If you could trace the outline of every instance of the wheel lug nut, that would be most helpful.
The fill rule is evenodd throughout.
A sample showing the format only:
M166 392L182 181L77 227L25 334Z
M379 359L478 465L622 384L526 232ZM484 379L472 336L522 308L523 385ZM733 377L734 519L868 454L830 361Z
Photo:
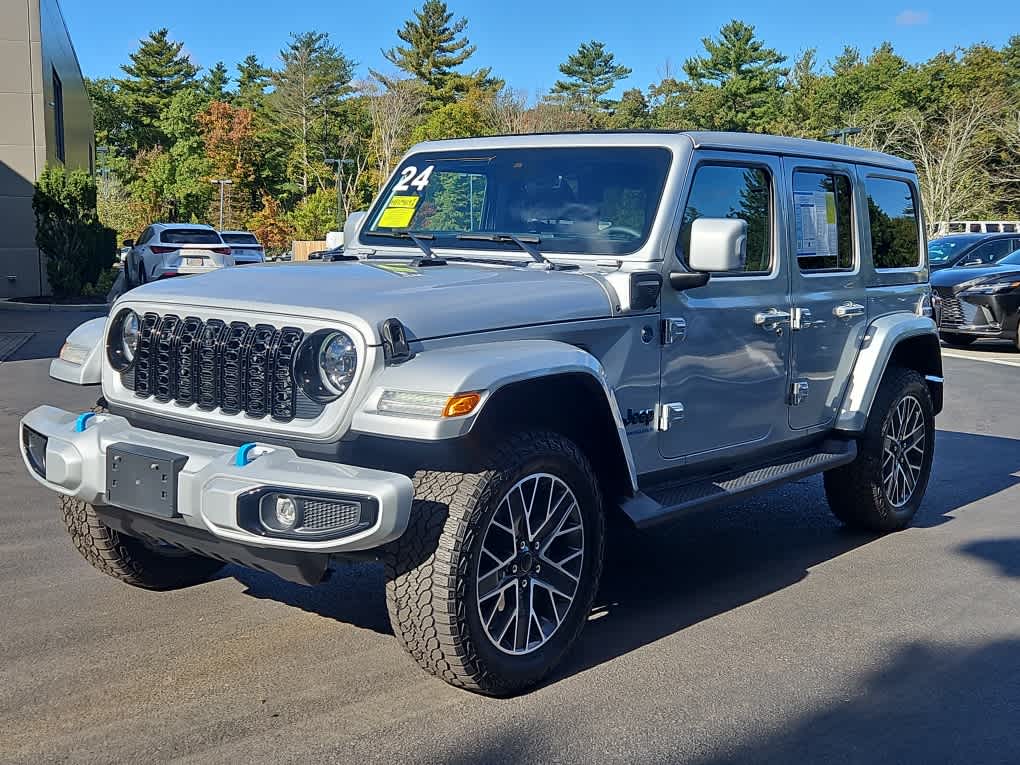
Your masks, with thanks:
M511 572L515 574L516 574L518 570L518 566L517 565L513 565L511 569Z
M521 586L522 588L526 588L528 584L528 580L526 578L521 580Z
M540 572L541 568L541 566L539 563L537 566L536 564L535 571L536 573Z

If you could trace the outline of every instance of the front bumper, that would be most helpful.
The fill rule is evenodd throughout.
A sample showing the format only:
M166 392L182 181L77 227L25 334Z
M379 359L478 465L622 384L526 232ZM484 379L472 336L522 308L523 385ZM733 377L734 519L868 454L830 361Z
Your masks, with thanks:
M339 554L369 550L399 537L407 528L413 493L411 480L402 474L297 457L293 449L271 446L255 449L259 455L246 464L237 464L238 448L135 428L125 418L105 413L81 420L77 414L44 405L31 411L22 419L20 444L23 458L31 476L49 489L79 498L100 508L107 505L107 451L114 443L175 453L188 458L178 474L176 518L159 517L160 524L195 529L231 546L324 554ZM374 501L378 510L373 524L348 535L334 538L299 539L268 536L248 530L239 519L239 504L253 493L269 491L340 495ZM44 475L33 465L26 448L26 428L46 439ZM148 513L134 512L138 517L150 517Z
M1020 294L1012 293L993 295L954 293L950 290L942 289L937 292L936 314L940 332L995 339L1015 339L1020 318Z

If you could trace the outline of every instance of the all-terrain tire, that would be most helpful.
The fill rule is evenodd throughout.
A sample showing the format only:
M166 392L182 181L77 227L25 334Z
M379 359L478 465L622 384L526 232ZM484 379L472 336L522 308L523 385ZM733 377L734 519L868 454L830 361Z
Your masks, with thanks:
M824 484L829 506L835 516L849 527L884 533L903 529L910 523L922 500L930 475L935 439L934 410L929 389L922 375L913 370L891 366L886 372L873 403L865 429L858 443L858 456L853 462L825 473ZM887 428L898 404L907 397L913 397L920 406L923 423L923 452L916 484L905 502L897 507L890 499L882 478Z
M508 696L536 685L557 665L580 634L590 612L604 563L605 521L599 484L584 453L571 441L555 433L533 432L509 436L490 453L483 471L476 473L419 472L414 478L415 496L409 529L384 551L387 605L394 633L422 668L454 686L493 696ZM574 494L583 520L584 550L576 594L562 622L543 646L521 656L503 652L489 639L481 623L475 589L483 536L507 491L521 479L542 472L562 479Z
M77 550L91 565L103 573L136 587L157 590L177 589L207 581L223 567L223 562L174 548L158 550L137 538L122 534L106 526L98 516L92 505L74 497L61 495L59 501L60 510L65 525ZM102 413L106 411L105 402L101 399L91 411Z
M940 338L949 345L961 347L969 346L975 342L977 338L970 335L948 332L940 333Z

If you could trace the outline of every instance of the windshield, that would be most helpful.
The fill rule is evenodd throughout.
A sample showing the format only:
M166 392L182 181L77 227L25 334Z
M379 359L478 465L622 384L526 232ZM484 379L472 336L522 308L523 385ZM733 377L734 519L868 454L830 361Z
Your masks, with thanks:
M238 234L224 233L221 234L223 241L229 244L244 245L260 245L257 239L253 234L245 233Z
M928 256L929 262L938 264L946 262L956 257L956 255L979 239L979 237L973 237L958 236L935 239L928 242Z
M647 240L663 189L671 158L670 150L653 147L592 147L584 148L494 149L482 151L417 154L407 158L381 195L364 230L371 235L361 243L378 247L380 240L370 234L409 231L429 234L432 248L488 249L521 252L518 246L502 237L458 239L458 234L473 233L530 235L539 250L552 253L604 255L622 255L634 252ZM413 248L413 242L395 238L386 245Z

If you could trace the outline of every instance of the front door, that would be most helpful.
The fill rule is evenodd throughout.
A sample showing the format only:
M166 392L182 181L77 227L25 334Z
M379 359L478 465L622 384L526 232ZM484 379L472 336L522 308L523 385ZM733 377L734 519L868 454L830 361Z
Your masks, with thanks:
M667 458L682 458L688 463L738 455L789 437L786 395L791 341L790 325L791 307L787 250L788 232L776 224L786 216L780 162L776 157L700 151L692 164L693 174L679 226L676 249L666 261L666 270L685 270L692 222L699 217L740 218L747 222L747 256L743 270L713 274L706 286L677 292L664 281L662 303L664 323L659 424L660 453Z
M855 168L846 164L786 158L784 164L786 188L792 192L793 210L788 219L789 237L792 243L793 341L789 415L791 428L795 430L826 426L835 418L867 324L867 299L860 272L860 232L858 222L866 210L864 196L857 187Z

